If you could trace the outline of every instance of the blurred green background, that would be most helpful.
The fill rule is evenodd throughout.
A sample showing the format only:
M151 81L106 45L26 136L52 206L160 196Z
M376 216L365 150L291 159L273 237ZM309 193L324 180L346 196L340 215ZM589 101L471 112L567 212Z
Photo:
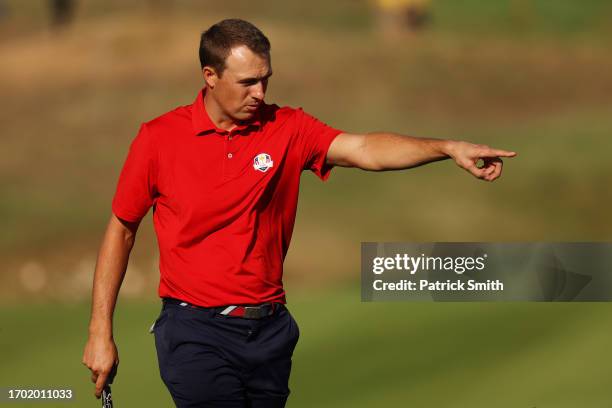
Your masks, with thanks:
M97 406L87 369L80 363L87 332L90 292L96 253L106 223L118 174L139 124L180 105L191 103L202 85L197 52L200 31L224 17L244 17L257 25L271 38L274 73L267 96L268 102L301 107L336 127L355 132L389 130L412 135L463 139L518 151L519 157L506 161L503 178L492 184L477 181L448 161L404 172L372 173L338 168L326 184L304 173L297 222L285 269L289 305L302 329L295 356L288 407L610 407L612 307L605 303L548 304L524 303L488 304L360 303L359 257L360 241L611 241L612 165L609 158L612 147L612 3L604 0L431 0L428 23L417 32L386 33L373 2L353 0L294 2L276 0L256 2L81 0L69 25L52 26L47 1L0 1L0 220L0 386L72 387L77 401L63 406ZM117 406L173 406L159 377L150 325L160 311L156 293L158 276L155 238L149 214L141 227L114 318L121 363L114 391Z

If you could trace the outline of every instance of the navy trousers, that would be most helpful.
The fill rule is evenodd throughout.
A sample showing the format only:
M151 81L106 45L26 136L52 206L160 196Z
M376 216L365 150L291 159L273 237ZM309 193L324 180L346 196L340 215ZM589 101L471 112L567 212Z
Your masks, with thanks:
M153 328L161 377L168 389L177 407L182 408L202 407L237 408L269 408L284 407L290 391L288 387L292 355L299 337L299 329L294 319L284 305L279 306L272 315L259 319L247 319L222 315L213 310L203 310L164 302L161 313Z

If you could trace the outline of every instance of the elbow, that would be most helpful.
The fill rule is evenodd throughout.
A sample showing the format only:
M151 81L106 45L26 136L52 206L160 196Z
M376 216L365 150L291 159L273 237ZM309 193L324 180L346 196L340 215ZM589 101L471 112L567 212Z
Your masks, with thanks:
M387 170L386 168L379 164L375 163L367 163L360 166L359 166L362 170L374 172L381 172Z
M380 161L375 158L372 154L368 154L368 152L365 148L360 156L358 161L355 166L363 170L367 171L378 172L386 170L386 169Z
M334 164L343 167L357 168L366 171L370 171L375 172L387 170L383 166L375 161L371 160L364 157L360 157L354 160L341 162Z

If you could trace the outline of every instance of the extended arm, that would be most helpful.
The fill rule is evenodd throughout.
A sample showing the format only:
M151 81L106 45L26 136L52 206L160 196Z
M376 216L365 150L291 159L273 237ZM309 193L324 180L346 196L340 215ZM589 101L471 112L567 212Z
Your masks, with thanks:
M105 233L98 256L94 275L91 318L89 326L89 337L85 348L82 362L92 371L92 381L96 384L95 395L99 398L108 376L113 367L119 363L118 352L113 338L112 319L118 293L125 274L130 253L134 243L138 223L131 223L121 220L114 215L112 215Z
M516 153L460 141L413 137L390 133L379 132L366 134L352 134L344 133L337 136L332 143L327 154L327 163L345 167L357 167L365 170L378 171L406 169L419 166L430 162L452 158L458 166L466 170L478 178L488 181L493 181L501 175L502 165L501 157L514 157ZM477 166L479 159L483 162L481 167Z

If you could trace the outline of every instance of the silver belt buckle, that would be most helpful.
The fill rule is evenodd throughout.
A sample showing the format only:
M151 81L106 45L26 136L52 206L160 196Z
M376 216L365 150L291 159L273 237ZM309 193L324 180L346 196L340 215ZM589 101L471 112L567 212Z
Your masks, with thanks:
M259 319L262 317L262 313L263 307L249 306L245 306L244 309L244 318L251 319Z

